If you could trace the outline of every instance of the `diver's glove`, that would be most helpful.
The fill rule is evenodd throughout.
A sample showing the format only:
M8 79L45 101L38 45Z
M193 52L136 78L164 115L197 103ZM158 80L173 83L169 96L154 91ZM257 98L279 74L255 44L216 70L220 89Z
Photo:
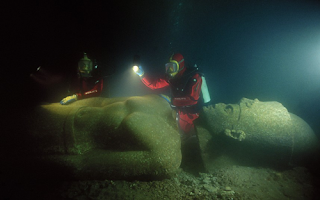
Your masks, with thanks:
M133 69L136 74L140 76L140 77L144 75L144 71L142 67L140 65L139 67L135 66L134 69Z
M74 95L68 96L64 98L60 101L60 104L65 105L69 104L77 100L77 96L75 93Z

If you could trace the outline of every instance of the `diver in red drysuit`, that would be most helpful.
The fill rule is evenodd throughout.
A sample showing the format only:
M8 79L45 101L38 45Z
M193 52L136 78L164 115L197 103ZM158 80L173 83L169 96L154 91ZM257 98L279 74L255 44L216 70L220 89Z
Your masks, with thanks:
M83 99L85 98L96 97L100 96L103 88L103 79L100 75L92 74L93 70L93 65L92 61L88 58L86 53L84 53L84 57L78 62L78 77L71 87L75 90L75 93L72 95L64 98L59 102L63 105L69 104L77 100ZM94 66L95 68L98 66Z
M145 74L143 68L140 66L133 69L140 77L143 83L151 89L155 89L167 87L171 86L171 99L166 97L166 101L171 102L171 107L177 111L177 122L180 131L184 133L180 133L182 138L187 138L194 135L195 133L193 121L199 117L199 113L200 109L198 105L200 101L200 95L202 84L202 77L197 68L189 68L185 67L185 63L184 58L180 53L176 53L171 56L168 63L165 65L166 73L166 77L152 80ZM163 96L164 98L167 96Z

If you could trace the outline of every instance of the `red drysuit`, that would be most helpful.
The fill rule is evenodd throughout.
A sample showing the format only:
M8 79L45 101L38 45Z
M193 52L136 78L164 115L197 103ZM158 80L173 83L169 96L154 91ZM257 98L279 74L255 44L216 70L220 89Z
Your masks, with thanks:
M103 88L103 78L85 77L81 77L83 78L78 78L77 83L74 84L74 88L76 88L76 92L77 98L78 100L86 98L95 97L96 97L100 96Z
M187 133L194 129L193 121L199 117L199 112L196 107L200 97L202 79L197 70L191 69L187 69L172 79L158 78L160 79L152 80L149 77L144 75L141 80L148 87L152 89L157 89L166 87L170 86L172 95L171 103L172 107L177 110L178 124L180 129Z

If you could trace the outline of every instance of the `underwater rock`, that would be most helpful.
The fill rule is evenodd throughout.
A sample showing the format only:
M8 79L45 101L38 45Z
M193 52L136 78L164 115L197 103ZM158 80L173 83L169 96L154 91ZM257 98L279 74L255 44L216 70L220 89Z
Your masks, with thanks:
M204 107L199 119L202 121L202 127L197 127L198 131L200 143L203 152L204 160L213 159L224 153L235 158L235 160L242 162L251 161L255 161L278 165L303 163L312 158L319 145L316 137L313 131L307 123L296 115L289 113L285 107L280 103L275 101L269 102L262 102L257 99L253 100L242 98L238 104L227 104L219 103L214 106Z
M149 95L141 97L115 98L92 98L77 101L69 105L61 105L57 103L42 105L30 110L25 116L27 128L22 142L25 156L21 160L24 164L28 163L36 172L40 167L42 171L46 166L52 174L56 169L67 177L81 179L160 179L168 177L178 169L181 162L180 137L175 124L171 116L171 108L164 99L156 95Z

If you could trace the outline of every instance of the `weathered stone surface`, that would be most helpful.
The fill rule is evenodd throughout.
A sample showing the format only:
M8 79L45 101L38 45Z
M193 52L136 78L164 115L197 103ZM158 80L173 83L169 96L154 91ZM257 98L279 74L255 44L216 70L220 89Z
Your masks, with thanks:
M172 110L165 100L155 95L149 95L141 97L111 98L94 98L78 101L66 106L57 103L38 106L21 115L26 126L21 125L21 130L11 136L10 143L16 143L15 156L11 158L16 166L21 169L27 166L44 174L57 172L63 176L81 179L158 179L167 177L176 172L181 164L181 149L180 138L175 121L172 117ZM314 151L318 148L318 141L310 127L300 118L290 113L279 102L262 102L243 98L238 104L227 104L220 103L213 106L205 107L198 120L196 126L205 167L209 171L216 168L218 163L253 165L263 162L273 165L294 164L309 160Z
M52 166L52 170L59 169L79 179L150 179L165 178L176 172L179 167L181 162L180 137L175 124L171 116L171 109L167 102L157 95L147 95L149 96L122 98L94 98L78 101L66 106L57 103L39 106L32 110L26 117L28 126L27 139L25 144L28 154L25 160L30 161L37 160L37 164L43 162Z
M199 118L206 123L202 122L203 128L198 127L199 138L204 137L199 142L208 142L200 144L204 153L208 159L212 159L222 152L232 155L238 160L262 160L269 163L278 164L298 163L311 157L317 149L319 144L317 139L311 128L302 119L295 115L288 112L286 108L281 103L275 102L262 102L256 99L254 100L244 98L237 104L231 104L227 105L222 103L217 104L204 109ZM210 132L209 136L204 127ZM207 157L211 152L211 158Z

